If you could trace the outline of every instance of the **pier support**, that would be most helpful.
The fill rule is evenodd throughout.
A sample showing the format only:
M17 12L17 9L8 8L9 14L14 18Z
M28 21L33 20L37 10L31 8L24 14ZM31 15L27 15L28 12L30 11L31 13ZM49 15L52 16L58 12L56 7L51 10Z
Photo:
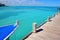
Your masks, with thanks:
M32 24L33 28L33 31L32 29L33 33L36 33L36 25L37 27L36 23L34 23Z
M18 26L19 25L19 21L17 19L16 22L14 26Z
M47 22L50 22L50 17L48 15Z

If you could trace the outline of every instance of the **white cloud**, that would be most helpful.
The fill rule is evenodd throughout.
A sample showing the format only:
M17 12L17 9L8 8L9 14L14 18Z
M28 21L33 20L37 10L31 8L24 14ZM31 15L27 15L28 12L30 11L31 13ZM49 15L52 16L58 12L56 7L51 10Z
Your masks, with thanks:
M21 6L19 5L23 6L27 6L30 5L28 6L33 5L42 5L42 3L38 2L37 2L34 0L0 0L0 2L6 4L7 5L14 6L18 6L16 5Z

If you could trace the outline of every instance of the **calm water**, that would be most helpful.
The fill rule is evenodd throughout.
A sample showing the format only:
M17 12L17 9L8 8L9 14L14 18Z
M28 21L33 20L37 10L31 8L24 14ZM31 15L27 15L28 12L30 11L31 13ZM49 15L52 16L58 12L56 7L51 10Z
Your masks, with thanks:
M32 31L32 23L36 22L37 24L37 26L43 23L47 18L49 15L51 17L58 11L57 8L53 7L43 7L37 6L39 7L33 6L34 7L28 6L30 7L24 6L26 7L23 6L19 6L21 7L0 7L0 26L11 24L14 24L16 20L19 20L20 23L17 29L9 38L9 40L21 40L21 39L25 37L23 36L25 36Z

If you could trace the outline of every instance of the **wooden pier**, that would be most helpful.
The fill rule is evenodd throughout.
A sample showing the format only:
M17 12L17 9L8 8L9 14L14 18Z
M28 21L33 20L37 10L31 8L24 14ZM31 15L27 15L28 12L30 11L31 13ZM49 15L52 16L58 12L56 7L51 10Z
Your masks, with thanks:
M54 15L54 16L51 20L50 18L50 22L49 20L43 25L39 28L38 29L34 29L35 27L34 28L35 24L33 27L33 33L26 38L25 40L60 40L60 13L57 14L59 15ZM48 19L49 19L49 18L48 17Z

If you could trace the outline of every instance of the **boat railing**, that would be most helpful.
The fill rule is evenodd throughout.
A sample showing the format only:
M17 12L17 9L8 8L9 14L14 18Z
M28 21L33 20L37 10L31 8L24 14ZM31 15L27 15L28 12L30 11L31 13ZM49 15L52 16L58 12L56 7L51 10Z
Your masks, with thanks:
M14 25L14 27L16 27L8 36L3 39L6 40L14 33L14 32L17 28L19 24L19 23L18 19Z

